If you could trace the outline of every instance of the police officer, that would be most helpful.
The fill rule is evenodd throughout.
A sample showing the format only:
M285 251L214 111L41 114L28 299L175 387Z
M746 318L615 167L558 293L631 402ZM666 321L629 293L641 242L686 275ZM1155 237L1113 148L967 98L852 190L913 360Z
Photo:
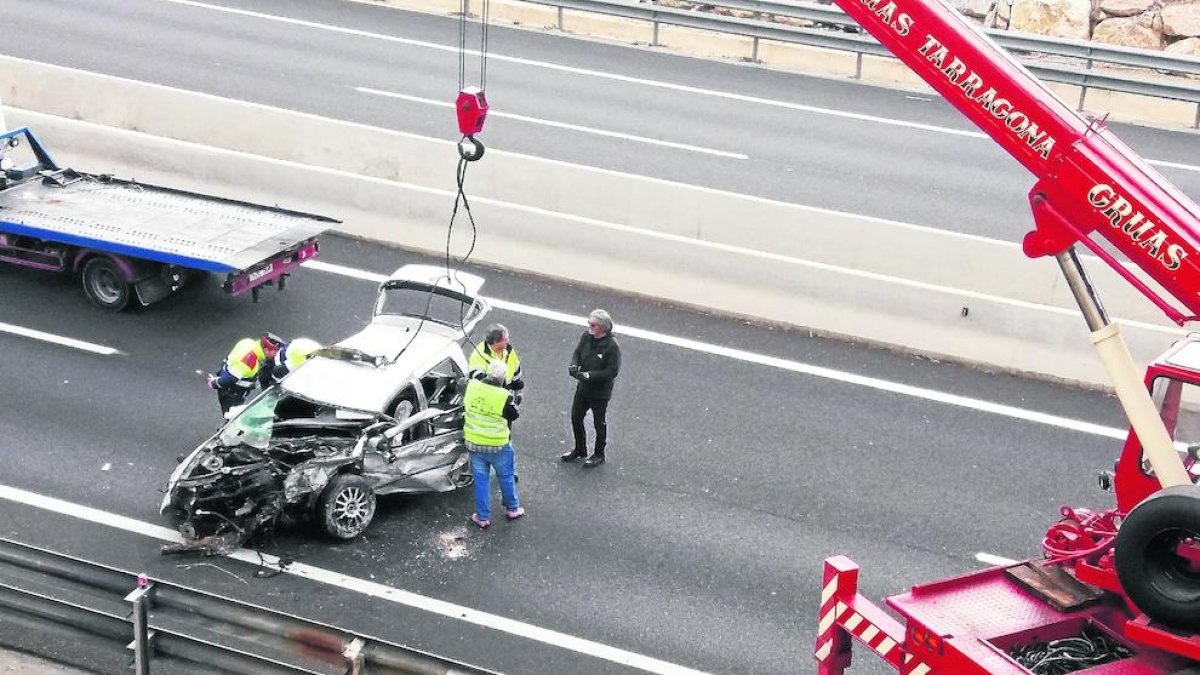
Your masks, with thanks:
M511 442L511 422L520 416L513 399L515 395L504 387L508 369L504 361L495 358L489 362L484 380L469 379L464 397L465 418L464 423L464 438L469 452L474 481L475 510L470 519L483 530L491 525L491 470L495 468L507 519L511 521L524 516L525 510L520 506L515 479L515 451Z
M250 338L243 338L237 342L226 358L217 374L208 374L208 386L217 391L218 402L224 416L234 406L244 404L256 385L264 381L264 375L268 378L271 371L271 362L285 344L282 339L271 333L265 333L257 340Z
M271 383L276 384L313 356L316 352L322 348L321 344L309 338L300 337L292 340L281 347L272 361L271 378Z
M514 346L511 344L509 331L503 324L490 324L485 332L484 340L472 349L468 363L468 369L473 379L482 379L490 361L494 359L502 360L506 367L506 373L503 386L516 393L515 402L519 405L524 385L521 363Z

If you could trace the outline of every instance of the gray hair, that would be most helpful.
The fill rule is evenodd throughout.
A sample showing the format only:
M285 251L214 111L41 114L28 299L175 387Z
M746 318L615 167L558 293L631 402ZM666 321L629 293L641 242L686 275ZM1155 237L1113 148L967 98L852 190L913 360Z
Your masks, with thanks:
M487 345L491 345L504 338L509 332L503 324L495 323L488 326L485 332L484 340Z
M602 309L594 309L589 315L589 321L598 323L604 326L607 332L611 332L613 328L613 322L611 317L608 312Z
M491 359L488 364L487 371L488 378L499 383L503 383L507 377L508 372L508 368L505 362L499 359Z

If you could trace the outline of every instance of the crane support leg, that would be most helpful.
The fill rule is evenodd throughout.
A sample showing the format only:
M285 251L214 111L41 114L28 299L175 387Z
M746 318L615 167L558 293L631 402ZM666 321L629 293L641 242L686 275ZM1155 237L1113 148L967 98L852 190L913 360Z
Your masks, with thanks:
M1072 247L1056 256L1063 273L1091 331L1090 339L1112 381L1119 400L1137 435L1162 487L1187 484L1191 482L1185 468L1138 372L1126 344L1120 334L1119 325L1110 321Z
M835 556L825 560L818 633L814 652L817 662L817 675L843 675L850 665L853 642L857 640L870 649L902 675L939 675L934 670L905 650L906 628L882 609L858 593L858 580L859 566L844 556Z

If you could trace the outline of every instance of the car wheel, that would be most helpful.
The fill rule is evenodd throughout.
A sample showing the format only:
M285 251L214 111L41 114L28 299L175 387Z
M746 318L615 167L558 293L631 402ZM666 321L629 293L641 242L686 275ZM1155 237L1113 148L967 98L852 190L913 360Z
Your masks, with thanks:
M325 489L318 503L317 514L323 529L332 537L342 540L349 540L360 536L367 528L373 519L376 508L376 497L368 482L360 476L349 474L342 474L335 477Z
M1123 589L1135 606L1152 619L1174 628L1191 631L1200 627L1200 563L1197 559L1197 552L1200 548L1200 486L1182 485L1159 491L1136 506L1122 522L1115 543L1114 564Z
M132 294L130 286L121 270L111 259L104 257L92 257L84 266L82 272L82 282L85 293L91 302L100 308L115 312L123 310L127 305Z

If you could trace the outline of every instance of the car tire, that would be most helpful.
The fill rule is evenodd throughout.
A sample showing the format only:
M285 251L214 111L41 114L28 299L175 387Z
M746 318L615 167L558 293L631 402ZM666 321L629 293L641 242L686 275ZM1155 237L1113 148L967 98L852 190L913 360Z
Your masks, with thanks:
M1160 490L1136 506L1122 522L1115 543L1114 564L1123 589L1134 605L1153 620L1173 628L1192 631L1200 628L1200 570L1176 553L1176 547L1186 539L1200 539L1200 486L1182 485Z
M82 269L81 279L86 296L95 306L109 311L118 312L126 308L132 295L132 289L120 268L110 258L100 256L89 259Z
M365 532L373 519L376 509L376 497L368 482L360 476L352 474L340 474L329 482L317 504L317 517L323 530L333 538L341 540L351 540Z

